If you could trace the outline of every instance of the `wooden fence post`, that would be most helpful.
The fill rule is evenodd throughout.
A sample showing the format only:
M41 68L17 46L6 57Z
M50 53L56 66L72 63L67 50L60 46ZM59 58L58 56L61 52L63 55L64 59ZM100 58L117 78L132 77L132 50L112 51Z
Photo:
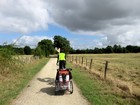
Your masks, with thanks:
M86 68L87 66L87 57L86 59Z
M91 71L92 67L92 61L94 60L91 59L89 70L90 69Z
M83 65L83 58L82 56L82 60L81 64Z
M104 79L106 79L106 75L108 66L108 61L106 61L105 66L104 77Z
M73 63L73 56L71 56L71 63Z
M79 65L80 63L80 55L79 57Z
M70 56L70 63L72 60L72 56Z

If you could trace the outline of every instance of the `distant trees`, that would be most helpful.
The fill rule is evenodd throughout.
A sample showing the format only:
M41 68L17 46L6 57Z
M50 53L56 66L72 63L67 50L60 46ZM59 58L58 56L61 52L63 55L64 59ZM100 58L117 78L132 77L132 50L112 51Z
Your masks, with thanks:
M44 39L39 42L38 43L37 47L33 49L32 49L28 46L23 47L25 48L18 48L11 45L0 45L0 51L3 51L3 48L7 48L11 50L16 54L22 54L20 55L27 54L25 55L34 54L36 56L40 56L40 57L44 56L46 57L50 55L50 54L54 54L55 52L55 47L60 48L62 48L66 53L77 54L90 54L95 53L95 54L99 53L97 54L108 53L136 53L140 52L140 46L136 46L128 45L125 47L120 46L122 45L116 45L116 44L113 46L108 46L105 48L97 48L97 47L93 49L76 49L78 50L73 49L70 45L70 42L64 37L57 35L53 37L54 41L48 39Z
M29 46L25 46L24 49L24 54L29 55L33 52L32 51L30 47Z
M41 50L40 46L37 46L34 51L34 56L39 56L41 59L44 55L42 49Z
M37 47L36 47L34 51L34 55L38 56L42 56L40 57L45 56L46 57L50 55L50 54L54 54L55 52L55 47L60 48L62 48L66 53L70 53L68 52L73 48L70 47L70 43L69 42L66 38L59 36L54 36L53 40L54 38L54 42L52 42L52 41L48 39L44 39L39 42Z
M128 45L127 47L126 45L126 50L129 52L134 52L135 53L140 52L140 47L136 46L134 46Z
M9 60L13 57L11 56L15 54L15 53L12 46L10 45L3 45L5 46L0 46L0 57L5 58L8 60L9 58Z
M13 48L15 53L21 55L25 54L24 53L24 48L14 48L16 47Z
M104 50L105 53L113 53L114 51L112 46L107 46Z
M69 53L70 49L71 51L72 49L70 46L70 42L65 38L61 36L54 36L54 43L53 41L48 39L44 39L39 42L38 43L36 48L30 48L30 46L26 46L23 48L13 46L15 45L10 45L12 50L16 53L15 54L25 55L24 54L28 55L33 54L34 56L38 56L43 57L43 56L47 57L51 54L54 54L55 52L55 47L60 48L61 48L67 53ZM4 48L5 47L10 46L8 45L0 45L0 50Z
M106 53L136 53L140 52L140 46L135 46L129 45L125 47L121 47L120 45L115 45L112 47L113 46L108 46L105 48L101 48L87 49L80 49L82 50L79 49L75 50L71 50L70 54L71 53L79 54L84 53L82 54L89 53L96 53L94 54L99 53L97 54Z
M53 42L52 41L48 39L43 39L45 40L41 40L38 44L37 48L35 50L34 54L37 55L42 55L46 57L50 55L50 54L54 54L54 49Z

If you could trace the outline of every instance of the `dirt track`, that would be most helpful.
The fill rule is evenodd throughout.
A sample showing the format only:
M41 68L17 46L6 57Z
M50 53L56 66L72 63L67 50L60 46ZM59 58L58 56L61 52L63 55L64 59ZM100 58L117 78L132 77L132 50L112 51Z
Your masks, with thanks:
M50 60L44 67L33 79L18 97L13 101L11 105L90 105L84 98L80 93L78 89L74 83L74 90L73 94L56 95L54 95L54 89L55 91L54 84L54 80L56 73L57 66L56 65L56 58L51 58Z

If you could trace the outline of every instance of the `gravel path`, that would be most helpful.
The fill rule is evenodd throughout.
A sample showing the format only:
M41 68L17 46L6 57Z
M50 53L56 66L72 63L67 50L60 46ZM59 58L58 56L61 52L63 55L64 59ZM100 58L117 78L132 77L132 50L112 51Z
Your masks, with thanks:
M12 105L90 105L86 100L80 93L78 89L74 83L74 90L73 94L68 94L58 95L54 95L54 89L55 91L54 84L54 80L56 73L57 66L56 65L56 58L51 58L49 61L39 73L33 78L25 89L21 93L11 104Z

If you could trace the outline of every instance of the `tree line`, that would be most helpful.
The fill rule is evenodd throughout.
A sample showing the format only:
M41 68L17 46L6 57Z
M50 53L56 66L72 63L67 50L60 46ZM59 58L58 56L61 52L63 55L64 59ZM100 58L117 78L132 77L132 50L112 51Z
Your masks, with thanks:
M136 46L128 45L125 47L121 47L121 45L116 45L116 44L113 46L108 46L105 48L101 48L87 49L81 49L73 50L75 49L71 50L71 52L69 53L76 54L87 54L90 53L88 54L92 53L96 54L109 53L136 53L140 52L140 46Z
M24 54L27 55L31 55L43 57L47 57L51 54L53 54L57 53L55 49L56 47L56 49L60 48L64 50L63 51L66 53L69 53L72 48L70 46L70 42L64 37L57 35L53 38L54 41L48 39L44 39L39 42L38 43L36 48L31 48L30 46L26 46L23 48L19 47L15 47L13 44L7 45L0 45L0 53L4 52L5 49L10 49L8 50L15 54L24 55Z
M64 49L62 50L66 53L75 54L94 54L111 53L136 53L140 52L140 46L136 46L128 45L125 47L121 47L121 45L107 46L106 48L102 48L86 49L76 49L76 50L71 47L70 44L69 40L68 40L64 37L57 35L55 37L54 35L53 41L48 39L44 39L39 42L38 43L36 48L30 48L30 46L25 46L24 48L18 47L14 47L14 45L10 44L12 45L0 45L0 53L5 51L5 48L9 49L11 51L12 49L12 54L29 55L31 55L43 57L43 56L47 57L51 54L53 54L57 53L55 49L59 48Z

